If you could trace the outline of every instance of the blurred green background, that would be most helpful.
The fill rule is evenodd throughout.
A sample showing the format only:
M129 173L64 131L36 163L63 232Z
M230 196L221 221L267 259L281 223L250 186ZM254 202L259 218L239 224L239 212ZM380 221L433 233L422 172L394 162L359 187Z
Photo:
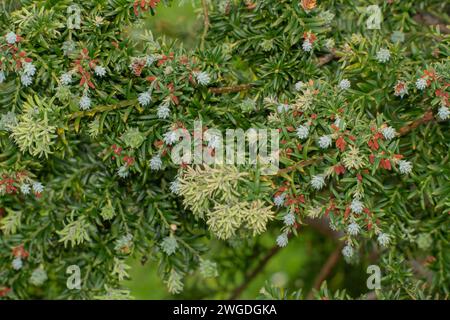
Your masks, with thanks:
M301 289L306 297L312 286L315 278L328 257L336 249L336 243L320 235L315 231L305 227L298 236L292 239L287 247L280 250L268 263L262 272L257 275L239 297L239 299L255 299L267 280L277 287L287 289L291 292ZM226 299L230 297L231 290L225 290L217 284L218 279L205 280L195 275L185 277L185 290L182 294L175 296L169 294L164 283L159 277L157 273L158 266L156 262L149 261L144 264L137 260L133 260L128 263L133 267L130 271L131 280L123 282L125 286L130 289L133 296L138 299ZM365 280L368 275L363 272L367 266L361 266L349 265L341 259L327 278L328 287L333 291L345 287L351 296L356 297L367 291L365 287ZM232 270L233 276L228 288L236 288L244 281L244 274L248 274L257 264L261 258L259 257L250 262L251 267L246 270L237 267ZM268 232L259 240L268 250L273 246L276 235ZM215 251L213 246L211 258L215 258ZM219 266L219 278L222 273Z
M336 244L306 227L299 236L292 239L287 247L279 251L269 262L266 266L241 294L239 299L255 299L266 281L272 282L275 286L293 291L302 288L305 295L309 292L318 273L330 254L335 250ZM169 294L164 283L157 274L158 265L150 259L144 265L138 260L131 260L127 263L133 268L129 272L131 279L123 283L131 292L136 299L223 299L229 298L231 290L224 290L223 279L220 286L217 279L204 280L194 275L185 278L185 290L182 294L175 296ZM168 40L177 40L179 44L189 49L195 48L202 33L203 21L197 17L198 8L194 8L191 4L179 6L175 4L170 7L159 6L155 16L150 16L144 24L144 30L133 30L138 32L151 31L155 38L164 36ZM346 287L350 295L357 296L365 292L365 266L352 266L345 263L341 260L327 279L328 287L333 290ZM253 269L263 254L249 262L249 269L243 271L237 267L232 271L232 276L227 289L235 288L244 281L244 275ZM259 241L269 250L274 244L274 240L277 235L268 232ZM215 260L215 256L214 245L214 241L211 250L212 254L210 258ZM228 274L226 279L230 278Z
M144 24L144 30L134 30L144 32L145 30L150 30L156 38L162 36L163 36L168 40L176 40L186 48L191 49L195 47L202 32L203 21L197 17L198 9L193 6L188 0L188 4L178 5L175 2L169 7L163 5L159 5L154 16L149 15Z

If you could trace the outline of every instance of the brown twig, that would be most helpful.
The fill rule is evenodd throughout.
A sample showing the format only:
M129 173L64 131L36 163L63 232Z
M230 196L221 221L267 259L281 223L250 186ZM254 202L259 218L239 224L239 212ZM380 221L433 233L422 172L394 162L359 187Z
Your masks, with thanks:
M204 48L204 44L206 36L208 32L210 24L209 18L208 5L207 0L202 0L202 4L204 17L204 27L203 34L201 40L201 44L200 44L202 49Z
M365 300L377 300L377 295L375 291L372 291L368 293L367 292Z
M276 255L281 248L282 247L277 246L273 246L261 260L256 267L256 268L251 271L245 278L243 283L233 291L229 299L233 300L237 299L248 286L251 282L265 267L272 257Z
M272 257L274 257L282 248L275 244L259 262L257 266L246 276L242 284L238 288L234 289L230 297L230 300L234 300L238 298L251 282L259 273L263 271L265 267ZM329 228L329 220L326 218L318 219L314 219L306 218L305 221L306 225L308 225L314 228L324 235L334 240L338 240L342 236L341 232L334 231ZM292 238L293 232L287 237Z
M410 259L408 262L412 269L415 274L423 278L430 284L431 284L433 276L433 272L429 269L427 269L424 265L425 261L424 260L416 259Z
M314 281L313 288L308 295L308 299L312 299L313 298L314 290L319 290L322 284L326 279L337 264L339 262L341 255L341 251L343 247L344 243L340 242L341 243L338 243L334 251L332 252L316 277Z
M329 218L325 217L323 217L319 219L306 218L304 219L305 225L310 226L323 235L337 241L344 235L343 232L332 230L329 226L329 222L330 222Z
M317 66L320 67L326 64L327 64L333 60L338 58L335 54L335 50L332 51L332 52L320 57L319 57L318 61Z
M434 117L432 109L428 109L423 115L421 118L417 119L409 124L404 126L398 130L399 134L401 136L402 136L406 135L421 125L429 122L434 120Z
M429 13L417 13L413 18L416 22L429 26L439 26L441 32L445 34L450 34L450 30L444 22L437 17Z
M130 100L125 100L112 105L108 105L98 106L90 110L82 111L78 111L73 113L69 115L69 120L73 120L77 118L84 117L92 117L98 113L107 112L116 110L124 108L130 107L137 103L136 101Z
M288 167L282 169L278 171L277 175L281 175L295 170L300 168L305 167L310 165L315 164L323 160L324 157L322 156L316 158L305 160L300 161Z
M253 88L253 84L240 84L242 85L237 85L233 86L223 87L209 88L209 91L216 94L231 93L239 92L249 90L252 86Z

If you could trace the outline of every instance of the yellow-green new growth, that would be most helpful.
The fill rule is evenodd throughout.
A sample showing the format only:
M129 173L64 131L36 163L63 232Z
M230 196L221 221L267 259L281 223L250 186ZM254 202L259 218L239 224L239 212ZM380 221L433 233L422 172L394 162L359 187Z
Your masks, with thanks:
M116 275L119 281L122 281L129 277L128 271L131 267L127 265L124 261L115 257L114 260L114 264L112 272L112 275Z
M76 220L71 221L61 230L56 233L62 237L58 242L63 242L65 247L70 242L71 246L79 245L86 241L90 241L90 238L88 234L88 229L89 225L87 221L86 223L85 217L81 217Z
M15 211L11 209L7 208L6 207L7 216L0 220L0 230L2 230L5 235L15 234L20 227L22 214L20 211Z
M249 173L241 172L234 166L226 166L210 167L206 165L204 166L188 167L185 173L179 178L180 188L180 193L183 197L183 203L185 207L191 209L196 217L204 218L210 206L210 200L214 200L221 203L232 203L236 202L239 195L237 191L238 183L243 180Z
M242 228L250 232L253 237L264 232L266 229L267 222L274 217L271 207L264 206L264 203L260 200L250 202L246 201L241 201L232 205L226 204L219 204L214 207L214 210L208 213L208 218L207 223L211 231L220 239L226 240L235 235L238 230Z
M34 97L29 99L24 105L24 109L22 115L19 116L17 124L11 128L12 131L11 136L19 147L22 152L28 151L32 156L45 157L52 153L51 147L55 142L56 135L55 133L56 127L49 124L47 109L38 97Z
M183 291L184 285L182 281L183 280L183 276L178 272L174 269L172 269L165 283L167 285L168 291L172 294L178 294L182 292Z
M226 240L236 235L239 230L248 232L253 236L260 234L266 230L266 225L269 220L273 219L273 213L270 206L265 206L263 201L259 200L250 201L242 200L246 198L246 187L239 184L246 181L248 173L240 172L236 166L219 166L215 167L203 166L198 166L194 168L189 167L185 173L179 178L180 188L180 193L183 197L183 203L185 207L191 209L194 214L198 217L206 220L210 230L220 239Z

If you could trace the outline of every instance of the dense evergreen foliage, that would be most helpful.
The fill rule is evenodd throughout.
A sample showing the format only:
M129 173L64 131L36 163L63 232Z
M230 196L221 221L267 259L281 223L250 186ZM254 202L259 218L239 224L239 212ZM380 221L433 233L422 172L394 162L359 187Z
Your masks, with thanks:
M100 299L129 298L129 293L120 283L127 275L129 257L158 261L160 274L170 293L203 298L214 290L235 298L254 276L250 271L240 287L238 272L264 267L265 260L311 228L336 240L337 252L356 269L365 269L368 264L379 265L383 274L380 288L369 294L380 299L445 298L449 295L450 272L449 224L450 204L449 122L450 48L446 1L377 1L349 0L246 0L197 1L204 27L196 50L185 50L181 44L154 38L151 32L143 29L143 19L156 14L161 6L177 4L163 1L102 0L86 1L0 1L0 179L0 298ZM276 175L263 175L261 165L176 165L170 158L178 139L175 130L192 133L197 120L202 120L203 129L271 128L280 131L280 169ZM268 284L261 292L261 298L302 298L301 292L289 294ZM78 266L81 271L81 290L68 287L68 266ZM344 287L332 294L324 283L315 297L350 298ZM212 157L216 148L212 137L205 137L204 148ZM319 264L309 276L311 282L320 268ZM270 237L273 247L268 247L263 237ZM322 285L323 279L309 287Z

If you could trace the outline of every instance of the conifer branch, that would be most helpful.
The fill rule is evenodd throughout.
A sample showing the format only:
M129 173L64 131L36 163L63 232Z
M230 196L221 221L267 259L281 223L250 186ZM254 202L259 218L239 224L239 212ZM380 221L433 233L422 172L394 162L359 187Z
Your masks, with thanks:
M72 120L81 117L91 117L98 113L107 112L129 107L137 103L135 100L126 100L120 102L116 104L110 105L99 106L87 111L78 111L70 114L69 119ZM223 87L209 88L210 93L219 94L233 93L248 90L253 87L253 84L243 84L239 85Z
M432 109L428 109L423 115L423 116L406 125L402 127L398 130L400 136L404 136L408 134L420 126L428 123L436 119L435 118ZM300 161L295 164L285 168L278 171L277 175L282 175L289 172L318 163L325 158L321 156L316 158L305 160Z
M383 16L379 37L372 37L348 20L361 13L359 6L317 7L316 1L301 1L300 7L288 5L286 1L239 2L202 0L197 3L202 20L196 48L187 49L163 38L155 39L142 26L139 16L159 14L153 9L170 1L136 1L132 4L79 2L77 11L68 1L56 6L45 6L45 0L23 1L21 9L11 4L0 18L0 149L0 231L6 246L0 249L0 269L5 271L0 287L0 299L125 298L130 294L117 286L127 275L126 261L157 252L163 280L171 294L180 294L186 284L191 292L191 276L197 272L205 279L226 276L230 263L215 258L236 253L225 241L216 246L211 243L211 235L220 240L236 242L265 233L268 227L279 235L273 243L246 256L234 255L233 260L245 259L244 279L226 292L235 300L251 290L252 283L267 276L267 266L275 255L307 227L334 245L308 278L313 284L309 297L349 297L345 292L325 293L323 283L339 270L341 253L348 260L356 255L366 262L376 261L385 270L399 266L398 272L387 273L379 298L419 298L445 295L449 279L445 256L446 228L442 228L447 212L448 132L440 123L450 119L448 61L443 60L449 20L442 3L434 1L390 1L391 14ZM291 147L279 155L282 167L274 177L253 175L247 166L208 166L174 161L175 147L179 141L176 129L189 128L199 117L207 121L205 127L223 132L231 128L255 126L271 130L274 123L292 133L279 142L286 147L316 145L304 158L290 157ZM67 285L60 259L82 266L83 291L51 290ZM387 109L374 113L375 105L389 104L394 108L417 100L429 104L419 110L405 109L401 119ZM201 149L214 156L221 138L207 131ZM211 112L228 105L231 99L240 107L226 112ZM281 290L266 290L267 297L285 298ZM433 284L405 288L404 283L419 284L432 276ZM309 180L308 192L292 195L290 191L304 187ZM418 246L395 246L401 238ZM264 112L254 112L264 97ZM302 118L290 113L302 107ZM320 213L343 209L330 217ZM36 286L36 290L16 290L30 285ZM37 15L41 18L35 23L25 23ZM425 253L429 256L423 261L414 257ZM105 262L97 268L94 256ZM318 53L322 46L337 48ZM352 55L343 61L341 50ZM340 28L338 38L330 26ZM197 295L213 293L207 288ZM281 223L268 225L276 217ZM210 79L222 79L214 85ZM332 193L333 199L322 198Z

